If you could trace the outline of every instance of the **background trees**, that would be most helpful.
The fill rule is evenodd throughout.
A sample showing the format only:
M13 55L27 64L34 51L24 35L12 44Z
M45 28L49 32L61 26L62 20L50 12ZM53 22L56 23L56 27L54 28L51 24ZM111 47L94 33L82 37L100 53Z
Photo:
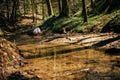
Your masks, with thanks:
M19 0L13 0L12 9L10 19L10 21L13 25L15 23L17 19L17 15L19 14L18 11L19 7L18 9L19 5Z
M62 5L60 4L62 4L61 0L58 0L58 4L59 14L60 14L62 9Z
M41 20L43 21L47 18L52 15L56 16L65 17L72 17L76 16L80 18L83 17L83 22L89 22L89 19L87 19L87 15L89 18L89 16L103 13L103 12L107 12L108 13L112 11L116 10L120 8L120 2L119 0L113 1L115 0L0 0L0 15L2 19L0 20L4 19L5 24L5 26L7 22L8 26L10 24L14 25L17 22L24 16L29 15L33 21L33 25L34 24L38 23L36 22Z
M60 16L67 17L69 17L69 5L68 0L62 0L61 2L62 6L62 10L61 11Z
M87 22L87 14L86 9L85 0L82 0L82 6L83 10L82 8L82 14L84 18L84 22Z
M90 3L91 7L91 8L95 8L96 6L96 10L99 12L108 11L114 10L115 7L119 8L119 5L120 1L118 0L115 1L113 0L86 0L86 4L84 6L85 1L83 0L30 0L32 1L28 0L1 0L0 3L0 13L2 14L9 19L10 17L13 22L15 21L11 18L16 18L15 14L16 15L23 15L31 13L33 14L34 12L36 15L36 11L38 14L42 14L43 9L42 8L42 4L44 4L45 5L44 10L45 10L45 14L44 14L46 17L52 15L53 15L53 11L56 16L57 13L57 15L59 14L65 16L73 15L72 11L73 7L76 13L78 11L76 10L82 11L82 3L84 7L85 6L87 6L88 7ZM85 10L83 8L83 14ZM75 9L75 8L79 8L77 9ZM78 3L80 4L77 4Z
M53 12L51 0L46 0L47 5L48 13L49 16L53 15Z

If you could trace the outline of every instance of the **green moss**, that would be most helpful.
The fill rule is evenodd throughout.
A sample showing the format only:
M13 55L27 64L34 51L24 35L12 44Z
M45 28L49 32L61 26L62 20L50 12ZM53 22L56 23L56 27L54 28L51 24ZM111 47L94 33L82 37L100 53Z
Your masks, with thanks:
M103 26L104 26L112 19L117 15L119 14L120 10L116 10L118 11L115 11L109 14L101 14L93 16L89 15L88 18L88 23L83 23L83 18L81 17L69 17L71 18L60 17L54 16L50 17L41 25L39 25L43 27L41 27L43 32L44 34L45 32L45 34L49 32L57 33L61 33L74 32L83 32L81 33L86 32L99 32L101 31ZM101 24L102 22L102 26Z

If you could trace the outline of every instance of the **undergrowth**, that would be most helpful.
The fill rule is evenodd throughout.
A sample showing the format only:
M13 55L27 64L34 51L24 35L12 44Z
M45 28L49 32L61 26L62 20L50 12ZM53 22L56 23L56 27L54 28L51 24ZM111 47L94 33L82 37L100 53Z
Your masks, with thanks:
M38 27L42 27L41 28L44 34L45 33L49 32L56 33L63 33L74 32L83 33L96 32L94 33L99 32L101 32L102 28L117 15L119 14L120 10L118 10L111 13L107 14L104 13L99 15L94 16L88 15L88 22L84 23L83 20L83 18L81 17L71 17L67 18L63 17L52 16L47 19L46 20L43 24Z

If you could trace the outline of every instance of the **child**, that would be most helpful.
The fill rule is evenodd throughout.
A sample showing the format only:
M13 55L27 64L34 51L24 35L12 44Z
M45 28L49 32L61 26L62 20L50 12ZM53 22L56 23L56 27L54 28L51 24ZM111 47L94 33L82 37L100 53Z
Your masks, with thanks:
M34 29L33 34L36 36L40 35L42 33L40 28L38 27Z
M38 27L33 30L34 38L36 39L36 43L37 47L35 51L35 53L39 53L40 55L40 36L42 33L40 28Z

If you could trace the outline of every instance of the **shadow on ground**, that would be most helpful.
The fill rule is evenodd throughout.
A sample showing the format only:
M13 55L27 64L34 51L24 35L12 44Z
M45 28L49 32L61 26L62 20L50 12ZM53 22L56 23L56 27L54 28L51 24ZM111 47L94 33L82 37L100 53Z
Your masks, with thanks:
M100 47L105 46L105 45L118 40L120 39L120 36L116 36L118 37L107 39L108 40L104 40L92 45L94 47Z
M7 80L42 80L36 76L29 78L23 75L19 72L14 72L16 73L12 73L9 77L8 75Z

